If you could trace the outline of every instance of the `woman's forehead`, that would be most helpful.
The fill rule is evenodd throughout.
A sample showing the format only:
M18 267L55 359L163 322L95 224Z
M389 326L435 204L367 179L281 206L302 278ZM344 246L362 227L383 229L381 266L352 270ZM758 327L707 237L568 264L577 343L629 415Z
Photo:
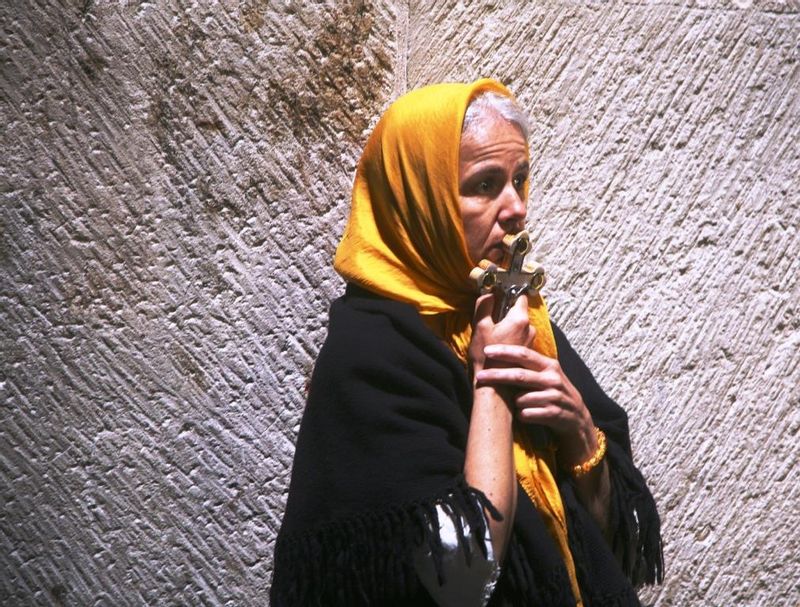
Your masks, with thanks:
M494 114L486 114L478 118L466 133L462 134L459 157L461 162L470 161L477 161L500 153L516 155L527 161L528 145L520 127L496 113Z

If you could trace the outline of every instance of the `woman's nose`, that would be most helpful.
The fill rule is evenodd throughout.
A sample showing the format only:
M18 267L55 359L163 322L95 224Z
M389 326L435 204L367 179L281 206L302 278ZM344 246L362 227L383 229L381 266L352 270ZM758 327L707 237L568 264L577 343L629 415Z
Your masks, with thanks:
M527 205L521 194L513 185L509 185L503 192L503 196L502 207L499 215L499 219L502 226L510 232L518 231L524 227L527 211Z

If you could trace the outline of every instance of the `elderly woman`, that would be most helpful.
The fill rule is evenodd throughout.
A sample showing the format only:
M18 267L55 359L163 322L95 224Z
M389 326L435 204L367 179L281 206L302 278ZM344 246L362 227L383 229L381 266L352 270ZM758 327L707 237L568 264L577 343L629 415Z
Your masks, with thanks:
M633 465L625 411L606 396L560 330L552 324L540 295L521 296L502 320L494 321L494 295L477 296L469 271L482 259L503 263L503 237L524 228L529 170L526 120L506 88L494 80L480 80L471 84L440 84L416 90L397 100L382 117L367 143L356 173L350 218L333 266L347 281L346 293L331 306L329 332L315 368L299 436L286 513L276 545L271 601L273 606L437 605L467 607L472 605L613 606L639 605L634 586L661 580L662 564L658 513L641 475Z

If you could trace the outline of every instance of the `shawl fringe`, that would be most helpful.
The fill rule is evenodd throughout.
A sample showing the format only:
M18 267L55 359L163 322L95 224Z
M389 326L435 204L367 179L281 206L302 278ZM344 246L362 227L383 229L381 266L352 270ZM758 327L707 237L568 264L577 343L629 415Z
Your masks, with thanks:
M498 602L515 607L528 607L532 605L545 605L549 607L574 606L576 602L571 591L570 579L566 569L560 564L545 573L531 564L523 547L516 537L512 534L498 587L489 603L490 607Z
M630 585L615 593L591 591L587 592L586 585L584 581L591 578L585 556L588 549L583 540L585 531L580 515L576 510L573 503L566 506L569 513L568 518L568 529L570 546L572 551L578 577L581 584L584 604L588 607L626 607L637 606L641 604L634 588Z
M610 466L611 498L609 517L609 528L615 530L610 540L612 550L626 577L630 580L632 585L614 594L590 591L583 596L585 606L626 607L640 604L635 588L645 584L661 583L663 579L663 548L660 536L660 523L655 503L641 474L619 446L609 440L607 454ZM583 589L587 587L582 581L592 578L584 556L589 549L584 542L586 534L580 513L575 509L575 503L565 500L565 506L569 512L567 516L569 539L579 580Z
M418 501L379 512L368 512L330 523L307 532L279 536L276 545L271 601L273 607L317 606L322 607L345 606L350 607L394 604L398 597L413 596L420 588L413 562L414 551L421 545L430 550L440 584L445 582L442 560L444 550L439 532L437 505L447 506L455 515L457 536L468 563L472 560L470 543L460 522L461 516L466 521L485 558L488 552L485 544L486 524L484 509L496 520L503 520L501 515L482 492L468 486L461 478L456 485L443 494L429 501Z
M662 583L664 575L663 547L660 532L660 521L655 502L642 475L618 445L609 441L607 457L609 457L612 500L610 515L610 528L617 530L612 539L612 549L626 575L636 588L644 584Z

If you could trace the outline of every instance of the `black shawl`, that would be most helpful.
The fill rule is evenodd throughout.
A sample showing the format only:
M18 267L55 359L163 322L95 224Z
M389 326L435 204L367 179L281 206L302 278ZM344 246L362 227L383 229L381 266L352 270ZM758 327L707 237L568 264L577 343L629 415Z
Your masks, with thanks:
M441 551L435 505L444 501L463 514L478 537L483 537L483 509L495 511L482 493L465 485L462 473L472 397L471 385L461 361L428 329L412 306L373 295L352 285L331 307L328 336L315 366L298 440L286 512L276 544L271 595L271 607L390 605L424 606L434 604L417 578L412 559L414 548L425 542L437 561ZM607 435L612 487L611 546L576 497L570 478L559 471L557 479L567 515L569 541L586 607L639 605L633 586L661 580L663 570L659 519L651 493L632 462L626 413L603 392L561 331L553 326L562 369L580 392L596 423ZM490 605L575 606L565 566L536 509L520 487L512 539Z

